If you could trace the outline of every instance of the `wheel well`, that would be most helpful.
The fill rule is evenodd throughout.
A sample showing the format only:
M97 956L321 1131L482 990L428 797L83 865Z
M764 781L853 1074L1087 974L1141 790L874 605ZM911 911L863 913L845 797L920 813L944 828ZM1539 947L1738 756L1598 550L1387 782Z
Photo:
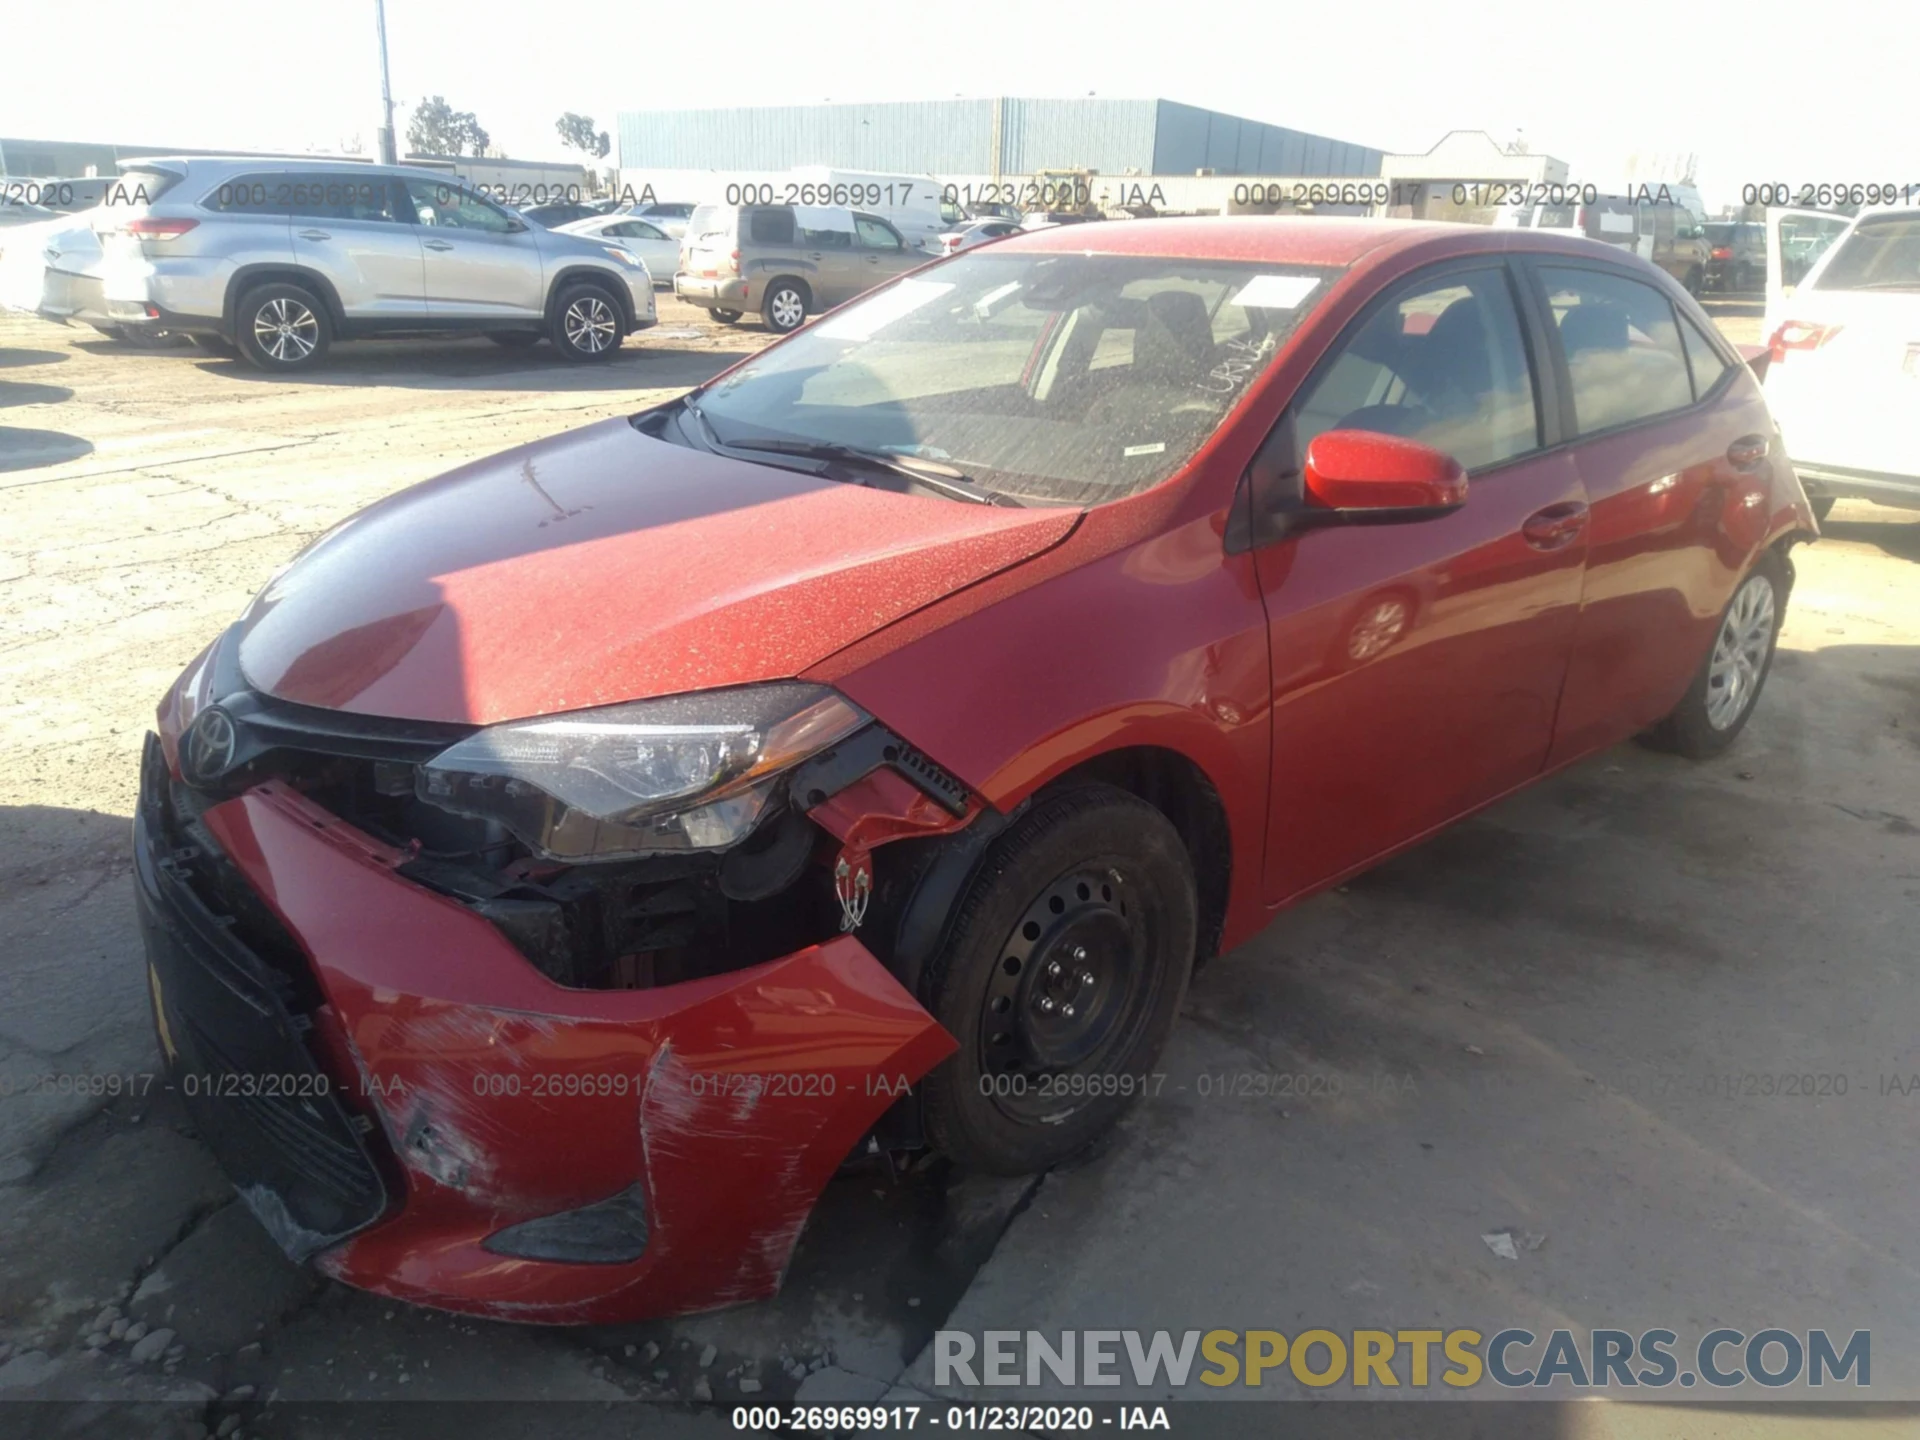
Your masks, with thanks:
M1132 747L1095 756L1050 781L1042 793L1093 781L1107 783L1135 795L1166 814L1186 846L1195 875L1199 906L1196 965L1216 955L1222 935L1232 874L1231 839L1225 809L1213 784L1195 762L1175 751L1158 747Z
M626 291L626 286L605 273L591 266L577 266L562 271L556 276L550 288L546 311L549 322L554 315L557 304L567 287L579 282L591 283L609 296L622 313L624 324L629 331L634 327L635 319L631 297Z
M241 299L249 291L264 284L281 283L296 285L315 293L327 308L336 332L345 322L344 310L336 290L322 274L293 265L270 264L251 267L237 272L229 283L225 301L223 319L227 336L232 339L236 332L236 314Z

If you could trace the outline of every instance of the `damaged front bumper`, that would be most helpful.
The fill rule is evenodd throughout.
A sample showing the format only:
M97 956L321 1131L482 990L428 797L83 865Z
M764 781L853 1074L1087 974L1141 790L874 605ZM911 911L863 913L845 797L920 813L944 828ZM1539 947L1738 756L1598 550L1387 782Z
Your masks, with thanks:
M252 1208L291 1254L348 1283L399 1299L498 1318L553 1323L601 1323L696 1311L765 1297L777 1290L800 1230L826 1181L900 1093L956 1049L954 1041L855 937L842 935L750 967L642 989L575 990L546 977L487 918L398 872L409 857L273 780L183 816L166 752L149 737L135 832L139 899L159 1041L197 1126Z

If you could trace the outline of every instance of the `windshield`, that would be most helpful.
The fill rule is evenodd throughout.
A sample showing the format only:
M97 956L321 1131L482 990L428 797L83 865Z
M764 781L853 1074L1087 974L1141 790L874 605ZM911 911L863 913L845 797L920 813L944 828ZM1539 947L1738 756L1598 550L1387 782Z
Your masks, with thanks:
M1920 214L1862 219L1833 255L1814 285L1819 290L1857 290L1880 289L1920 290Z
M1176 472L1207 439L1328 288L1338 270L1281 265L1052 253L968 254L838 311L738 369L699 396L700 408L722 442L779 438L836 443L944 462L985 489L1037 504L1094 504L1136 493Z

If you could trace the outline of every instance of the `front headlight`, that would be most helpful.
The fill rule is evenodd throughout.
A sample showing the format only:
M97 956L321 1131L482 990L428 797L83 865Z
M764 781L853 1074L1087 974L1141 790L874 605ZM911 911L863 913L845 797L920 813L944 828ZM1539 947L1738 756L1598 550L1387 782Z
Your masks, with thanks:
M606 246L603 251L626 268L633 269L641 269L645 266L634 255L618 247Z
M830 689L799 683L781 683L699 693L496 725L469 736L420 767L415 781L418 798L450 811L500 822L539 854L560 861L608 860L664 851L711 850L733 845L755 828L782 772L857 730L871 718Z

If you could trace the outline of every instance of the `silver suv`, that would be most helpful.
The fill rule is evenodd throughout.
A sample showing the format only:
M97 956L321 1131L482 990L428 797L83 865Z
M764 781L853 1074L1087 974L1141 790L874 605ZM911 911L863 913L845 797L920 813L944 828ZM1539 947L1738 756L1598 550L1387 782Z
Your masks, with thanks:
M612 356L628 333L656 323L652 280L643 263L619 248L529 225L446 174L407 167L192 157L142 160L125 164L101 221L106 318L130 329L185 333L210 350L231 346L263 371L294 372L318 364L333 340L396 332L482 332L504 346L531 346L546 337L567 361L599 361Z

